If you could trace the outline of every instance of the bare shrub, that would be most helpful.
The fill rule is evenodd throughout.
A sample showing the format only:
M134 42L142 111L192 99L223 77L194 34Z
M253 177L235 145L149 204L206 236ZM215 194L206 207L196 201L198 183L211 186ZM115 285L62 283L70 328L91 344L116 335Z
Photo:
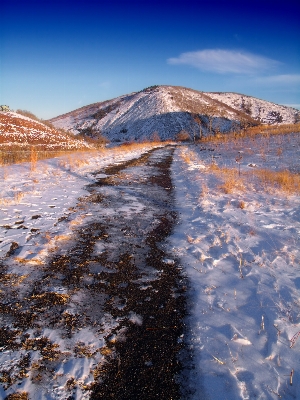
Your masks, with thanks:
M24 116L32 119L37 121L41 121L40 120L36 115L31 112L27 110L25 110L17 109L16 112L17 113Z
M175 138L177 141L186 142L191 140L190 134L186 131L185 130L181 130L176 136Z
M244 209L246 205L244 201L240 201L238 205L238 208L243 209Z

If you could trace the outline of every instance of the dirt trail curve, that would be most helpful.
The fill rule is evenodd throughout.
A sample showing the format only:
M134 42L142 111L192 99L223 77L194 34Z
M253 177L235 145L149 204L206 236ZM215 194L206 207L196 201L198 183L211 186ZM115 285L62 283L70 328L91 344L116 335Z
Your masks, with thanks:
M181 269L171 254L167 254L165 241L172 231L177 218L174 207L170 169L174 149L171 146L151 151L138 159L110 167L101 173L95 174L97 181L89 187L90 195L81 201L92 216L88 222L78 230L74 245L68 250L67 254L56 254L50 262L47 279L54 285L58 275L69 291L76 290L80 299L77 309L81 311L86 321L95 326L99 327L104 315L112 317L114 321L114 327L105 338L106 345L104 353L108 362L99 364L94 371L96 382L91 393L91 399L177 399L181 398L179 385L176 381L176 375L180 370L178 354L182 348L183 320L186 311L185 280L181 274ZM71 324L69 334L73 334Z

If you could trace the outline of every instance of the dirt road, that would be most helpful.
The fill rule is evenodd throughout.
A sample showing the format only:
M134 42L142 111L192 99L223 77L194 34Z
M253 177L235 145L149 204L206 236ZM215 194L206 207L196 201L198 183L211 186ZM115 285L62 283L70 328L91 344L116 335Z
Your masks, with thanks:
M89 195L80 199L76 208L86 217L73 230L73 239L60 243L43 265L27 266L28 273L11 286L8 280L16 275L7 274L4 264L1 270L0 310L3 316L0 331L0 345L5 351L5 361L0 370L0 380L6 393L14 394L16 389L25 391L31 384L30 395L34 399L46 398L61 399L179 399L182 392L177 378L181 368L179 355L183 349L184 318L186 311L186 283L178 263L168 251L168 238L177 222L170 173L173 151L172 146L152 150L137 159L112 166L103 171L95 172L95 182L88 187ZM71 213L57 222L68 225L73 222Z
M46 279L54 285L60 280L69 292L76 291L80 300L77 305L77 319L69 324L66 334L70 336L82 321L91 325L101 327L104 315L114 320L114 327L105 338L106 343L101 353L105 355L107 362L99 364L93 371L96 383L92 388L91 399L180 399L180 388L175 376L180 370L178 355L182 348L183 320L186 310L186 284L176 260L166 252L166 241L172 230L177 218L174 206L170 168L174 148L166 147L146 154L137 160L114 166L95 174L97 182L89 187L90 196L82 200L82 205L92 216L86 224L78 230L75 242L66 254L55 254L49 265Z
M164 252L164 241L171 232L176 219L174 208L170 175L170 165L172 161L172 148L154 151L138 160L106 170L107 178L101 179L91 188L93 196L99 197L101 229L106 236L103 252L99 257L100 263L107 268L107 272L101 272L98 279L107 283L104 290L107 297L104 306L104 311L122 320L115 330L115 337L107 337L107 346L114 350L108 364L104 365L99 372L99 383L95 386L91 398L142 399L160 398L173 399L180 397L180 390L174 379L179 370L178 353L181 348L180 337L183 331L182 321L185 311L184 282L173 256ZM100 286L96 284L92 290L97 290ZM113 210L113 216L109 213L105 210Z

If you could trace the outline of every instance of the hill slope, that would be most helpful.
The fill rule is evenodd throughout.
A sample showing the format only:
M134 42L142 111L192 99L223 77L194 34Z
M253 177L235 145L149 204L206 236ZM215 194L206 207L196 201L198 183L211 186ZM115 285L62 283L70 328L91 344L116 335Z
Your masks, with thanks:
M61 149L84 148L89 148L90 146L82 140L79 140L48 126L40 122L14 112L0 112L0 148L18 145L16 146L25 147L33 145L38 146L43 149L48 150L54 149L57 150Z
M272 103L260 100L264 108L264 113L258 114L244 109L233 101L227 101L227 96L223 98L220 94L206 93L175 86L153 86L144 90L126 95L107 101L89 105L49 120L55 127L62 128L75 134L81 133L93 137L101 134L112 141L118 141L150 139L155 132L163 139L174 138L179 131L186 130L192 136L199 136L219 132L226 132L245 126L249 126L261 123L270 123L269 113L276 113L277 119L282 115L282 123L294 123L299 113L297 110L288 107L278 106Z
M283 124L288 124L295 123L300 121L300 112L293 108L269 102L253 97L241 94L229 92L212 92L206 94L210 96L210 97L240 111L247 113L248 115L264 124L272 124L276 123Z

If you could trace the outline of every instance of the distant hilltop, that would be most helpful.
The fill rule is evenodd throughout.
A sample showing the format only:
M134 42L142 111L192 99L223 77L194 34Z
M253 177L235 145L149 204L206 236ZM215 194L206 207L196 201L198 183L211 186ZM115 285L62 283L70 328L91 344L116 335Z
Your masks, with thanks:
M88 105L52 119L50 121L54 126L72 133L94 138L101 135L113 142L137 140L150 140L155 136L163 140L176 138L179 132L185 131L192 137L197 138L211 134L224 133L260 124L293 124L300 121L300 114L299 110L241 94L226 92L203 92L176 86L155 85L140 91L121 96L114 99Z

